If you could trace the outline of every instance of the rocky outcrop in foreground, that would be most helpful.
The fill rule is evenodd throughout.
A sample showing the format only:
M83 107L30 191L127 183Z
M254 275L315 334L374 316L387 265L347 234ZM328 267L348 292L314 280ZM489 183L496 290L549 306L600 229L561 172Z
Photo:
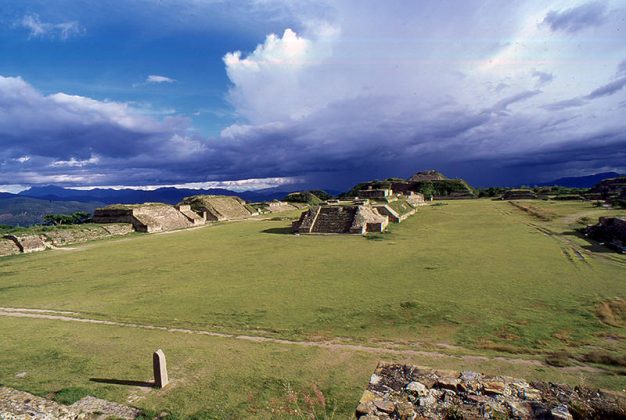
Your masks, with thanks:
M35 419L39 420L68 419L134 419L141 414L141 411L135 408L88 396L69 406L62 405L53 401L21 391L6 387L0 387L0 419Z
M404 365L380 363L374 372L356 410L356 417L361 420L392 419L472 419L480 418L497 419L622 419L626 418L626 399L599 390L542 382L533 382L501 376L487 376L474 372L437 371Z

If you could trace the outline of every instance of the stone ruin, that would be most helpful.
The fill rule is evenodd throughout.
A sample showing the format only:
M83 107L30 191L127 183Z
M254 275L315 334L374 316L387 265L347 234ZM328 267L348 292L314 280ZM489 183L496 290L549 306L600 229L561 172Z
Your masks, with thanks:
M391 189L377 189L369 188L359 191L358 196L348 201L342 201L335 199L327 200L324 204L312 207L301 215L300 219L292 223L293 233L302 234L326 234L330 233L345 234L363 234L384 231L390 222L399 223L415 213L417 206L426 204L423 195L418 193L400 194L394 194Z
M293 222L292 226L294 233L301 234L364 234L374 232L383 232L389 223L388 217L380 214L375 208L365 205L323 205L313 207L302 214L299 220Z
M585 231L585 235L622 253L626 253L626 218L614 217L600 217L599 222L595 225L587 227Z
M47 249L102 239L115 236L119 236L127 234L133 231L131 224L110 224L101 226L87 225L79 225L66 229L58 229L46 230L38 234L22 235L5 235L4 238L0 238L0 257L17 254L43 251Z
M274 201L267 202L269 211L272 213L282 212L294 210L298 209L298 207L291 204L287 202L283 201L274 200Z
M5 238L0 238L0 256L6 256L13 255L21 253L21 251L19 247L13 240Z
M123 205L113 205L94 210L93 223L130 223L133 227L135 231L149 233L182 229L205 224L205 219L198 214L192 211L190 205L180 205L175 207L166 204L156 203L147 203L143 204Z
M251 203L250 205L254 207L260 214L277 213L295 210L303 207L296 204L298 203L290 203L285 201L273 200L268 202L263 202Z
M206 221L221 221L243 219L258 214L255 209L247 205L245 201L238 197L234 196L204 195L196 195L184 198L181 204L188 205L195 212L204 216Z
M508 200L529 199L538 199L537 194L531 190L527 189L512 189L504 192L503 197L502 195L502 200Z
M373 189L371 186L367 189L360 190L358 194L358 198L367 199L385 200L393 196L393 193L391 189L383 188L377 189Z
M585 198L596 200L609 200L619 198L626 199L626 175L621 177L606 179L598 183L585 194Z
M489 376L474 372L439 371L407 365L380 363L371 377L369 383L360 400L355 413L357 419L364 420L393 419L503 419L507 418L524 420L537 419L609 419L626 418L626 399L621 395L583 387L540 382L531 382L504 376Z
M89 396L85 397L69 406L63 405L51 400L25 392L6 387L0 386L0 419L38 419L42 420L61 419L134 419L141 415L142 411L136 408Z
M4 238L13 241L16 246L21 253L29 253L42 251L46 249L46 245L40 236L34 235L5 235Z
M369 189L359 190L358 198L354 203L365 204L370 204L382 215L389 217L389 220L394 223L399 223L415 213L418 206L427 204L424 199L423 194L412 192L407 192L407 194L394 194L391 189Z

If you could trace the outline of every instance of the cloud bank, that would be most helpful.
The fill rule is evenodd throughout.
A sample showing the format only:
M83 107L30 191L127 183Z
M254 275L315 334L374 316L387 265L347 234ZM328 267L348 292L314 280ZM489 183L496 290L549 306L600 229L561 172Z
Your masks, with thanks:
M608 3L563 3L552 8L537 0L501 7L501 2L455 2L453 15L449 5L435 0L415 2L340 1L309 8L303 16L290 9L292 24L258 39L258 43L223 53L224 70L230 82L227 95L239 122L223 128L219 136L208 138L199 134L185 115L159 117L126 102L102 101L66 93L44 94L19 77L0 77L0 184L62 183L66 185L152 185L231 180L304 178L313 185L344 188L357 181L390 176L406 176L419 169L437 168L452 176L462 176L477 184L510 184L613 169L626 171L626 123L623 118L625 45L616 33L626 13ZM152 74L146 82L169 83L174 79Z

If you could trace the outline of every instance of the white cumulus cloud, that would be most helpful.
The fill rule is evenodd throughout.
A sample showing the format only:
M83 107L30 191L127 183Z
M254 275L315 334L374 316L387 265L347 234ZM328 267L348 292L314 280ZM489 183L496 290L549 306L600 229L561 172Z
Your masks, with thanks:
M147 83L155 83L159 84L164 83L172 83L176 82L176 80L165 76L159 75L149 75L146 80Z

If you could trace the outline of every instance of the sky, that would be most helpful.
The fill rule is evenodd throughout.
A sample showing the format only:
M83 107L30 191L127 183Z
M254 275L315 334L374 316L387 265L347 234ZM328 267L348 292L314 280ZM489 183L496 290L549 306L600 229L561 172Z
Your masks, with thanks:
M293 185L345 190L358 181L408 176L419 170L437 169L450 177L461 177L478 186L521 184L609 171L626 172L626 0L572 1L429 0L411 1L337 0L137 0L130 2L119 0L0 0L0 191L18 191L32 186L53 184L67 187L172 185L202 187L229 185L248 189Z

